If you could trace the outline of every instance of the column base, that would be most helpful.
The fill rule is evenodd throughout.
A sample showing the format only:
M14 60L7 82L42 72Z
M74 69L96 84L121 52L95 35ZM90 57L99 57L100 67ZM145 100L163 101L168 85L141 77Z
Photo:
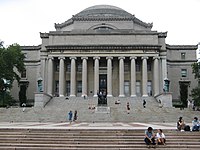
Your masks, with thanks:
M70 97L76 97L76 95L70 95Z
M107 97L113 97L113 95L107 95Z
M95 97L97 97L97 95L92 96Z
M60 94L59 97L64 97L64 95Z
M119 97L125 97L125 95L119 95Z
M148 97L148 95L144 95L141 97Z
M131 95L131 97L138 97L135 95Z

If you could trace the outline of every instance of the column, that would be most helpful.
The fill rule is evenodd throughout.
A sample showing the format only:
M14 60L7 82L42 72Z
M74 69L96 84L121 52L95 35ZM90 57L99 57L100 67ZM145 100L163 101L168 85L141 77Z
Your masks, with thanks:
M119 97L125 97L124 92L124 61L125 57L120 57L118 58L119 60Z
M94 65L94 97L97 97L97 92L99 89L99 61L100 57L94 57L93 59L95 60Z
M52 95L53 89L53 57L49 57L48 60L48 83L47 90L48 92L47 93L52 96L53 94Z
M46 69L45 71L46 67L46 58L42 58L41 61L41 76L43 80L42 83L42 88L43 92L47 93L45 92L47 92L46 89L46 85L45 87L46 82L45 73Z
M138 58L136 57L130 57L131 61L131 97L136 97L136 73L135 60Z
M162 80L161 80L163 84L162 83L162 88L164 88L164 79L167 78L167 67L166 58L164 55L161 59L162 67Z
M147 61L148 57L142 57L142 87L143 97L147 97L148 96L147 93Z
M112 61L113 57L106 57L107 61L107 95L108 97L112 97Z
M76 93L76 61L75 63L76 57L70 57L71 61L71 73L70 82L71 80L70 87L70 97L75 97L76 96L75 91Z
M154 61L154 69L153 73L154 87L154 96L158 95L159 93L159 66L158 61L159 57L153 57Z
M80 58L82 59L82 97L87 96L87 61L88 57L84 57Z
M64 63L65 57L59 57L58 59L60 60L59 69L59 95L60 97L64 97L64 92L65 78L65 67Z

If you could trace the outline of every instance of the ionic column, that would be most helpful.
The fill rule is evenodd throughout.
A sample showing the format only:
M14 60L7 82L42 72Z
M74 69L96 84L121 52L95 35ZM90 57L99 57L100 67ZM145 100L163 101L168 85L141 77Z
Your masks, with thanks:
M82 97L87 96L87 61L88 57L84 57L80 58L82 59Z
M94 97L97 97L97 92L99 89L99 61L100 57L94 57L93 59L95 60L94 65Z
M148 96L147 93L147 61L148 57L142 57L142 61L143 59L142 64L142 85L143 97L147 97Z
M158 95L159 93L159 66L158 61L159 57L153 57L154 61L154 69L153 73L154 87L154 96Z
M108 57L106 58L107 60L107 95L108 97L112 97L112 61L113 57Z
M53 89L53 57L49 57L48 60L48 81L47 85L48 83L47 90L48 92L47 93L52 96L53 94L52 95Z
M76 93L76 61L75 63L76 57L70 57L71 61L71 75L70 79L71 77L70 90L70 97L75 97L76 96L75 91Z
M130 57L131 61L131 97L136 97L136 73L135 60L138 58L136 57Z
M46 90L46 86L45 86L47 81L46 80L45 76L46 68L46 58L42 58L41 61L41 76L43 80L43 87L42 88L43 92L47 93L45 92L48 92Z
M162 88L164 88L164 79L167 78L167 68L166 57L162 57L161 59L162 67L162 84L163 82Z
M64 63L65 57L59 57L58 59L60 60L59 69L59 95L60 97L64 97L64 92L65 78L65 68Z
M118 58L119 60L119 97L125 97L124 92L124 61L125 57L120 57Z

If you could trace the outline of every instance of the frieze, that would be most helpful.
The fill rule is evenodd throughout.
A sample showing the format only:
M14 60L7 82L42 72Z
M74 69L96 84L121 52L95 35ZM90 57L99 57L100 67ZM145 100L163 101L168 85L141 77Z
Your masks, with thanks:
M153 50L160 50L161 46L162 45L50 45L45 47L49 51L56 50L60 51L65 50L95 50L93 51L98 50L123 50L121 51L126 50L148 50L146 51Z

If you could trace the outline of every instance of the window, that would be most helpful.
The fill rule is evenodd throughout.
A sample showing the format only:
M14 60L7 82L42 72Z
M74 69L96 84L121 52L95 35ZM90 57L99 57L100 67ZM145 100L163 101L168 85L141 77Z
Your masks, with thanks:
M151 65L151 63L149 61L147 64L147 70L150 71L152 70Z
M181 69L181 77L187 77L187 69Z
M55 61L55 68L56 72L59 72L59 66L60 68L59 63L58 61L57 61Z
M181 59L184 60L185 60L186 53L181 53Z
M138 61L136 61L136 72L140 72L141 71L140 67L141 69L140 62Z
M67 66L66 70L67 72L71 72L71 64L70 63L65 66Z
M126 96L129 96L129 88L130 84L129 81L124 81L124 92Z
M77 72L82 72L82 64L78 64L77 68Z
M82 93L82 81L78 81L77 84L77 91L78 93Z
M124 70L125 72L129 72L130 68L129 70L129 64L128 63L124 63Z
M21 73L21 78L26 78L26 70L23 70Z
M66 81L66 95L69 96L70 94L70 81Z

